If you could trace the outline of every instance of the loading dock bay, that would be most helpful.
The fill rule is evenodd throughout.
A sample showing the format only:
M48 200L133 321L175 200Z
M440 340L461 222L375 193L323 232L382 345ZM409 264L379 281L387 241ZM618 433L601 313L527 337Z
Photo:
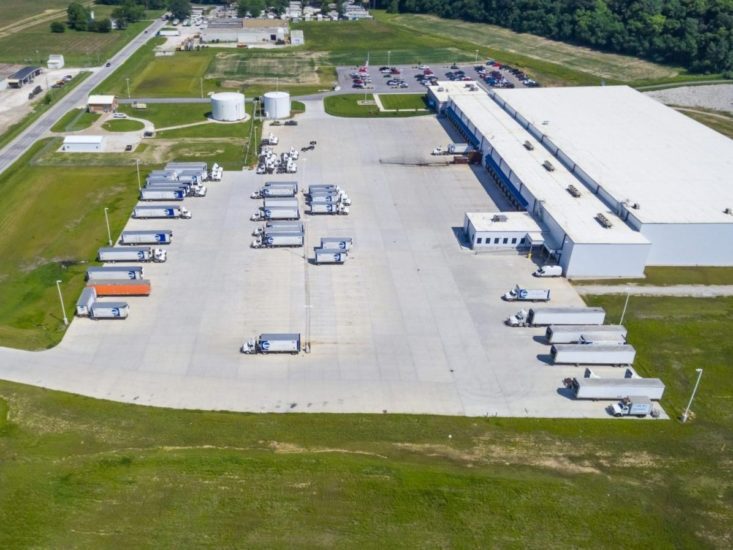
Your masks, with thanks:
M313 182L337 183L347 190L353 202L350 216L305 216L307 247L303 249L252 250L248 247L255 224L248 219L261 202L249 198L250 193L273 176L257 176L253 171L225 172L222 182L210 182L207 198L185 200L193 220L130 220L126 229L161 228L175 231L167 263L144 265L153 288L150 298L129 298L130 318L124 321L74 320L60 346L42 353L0 349L0 377L97 397L157 406L263 412L308 412L427 413L477 416L606 417L605 402L579 402L568 399L560 389L562 378L582 375L583 368L548 365L549 348L538 339L545 330L508 328L502 320L520 307L499 298L516 283L552 288L553 305L583 305L579 296L564 279L532 280L533 263L523 256L472 252L458 243L464 212L496 209L488 190L501 202L480 170L467 166L418 166L415 157L429 159L432 148L451 139L436 118L374 119L325 118L321 102L310 102L297 127L272 127L281 140L277 152L318 140L316 149L301 156L297 178L302 187ZM245 356L238 352L243 339L265 332L300 332L311 345L311 353L294 356ZM305 261L321 236L352 236L354 251L344 266L314 266ZM599 368L595 372L622 377L623 369Z

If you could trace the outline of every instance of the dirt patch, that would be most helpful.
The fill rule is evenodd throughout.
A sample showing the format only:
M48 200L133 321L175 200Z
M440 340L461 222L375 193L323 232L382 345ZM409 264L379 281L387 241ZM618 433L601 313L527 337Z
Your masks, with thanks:
M274 84L281 80L286 80L290 84L315 85L320 83L319 68L325 61L326 52L301 52L285 55L279 52L260 52L256 55L246 54L239 52L226 53L220 52L214 59L212 71L206 78L221 78L223 86L232 88L255 84Z

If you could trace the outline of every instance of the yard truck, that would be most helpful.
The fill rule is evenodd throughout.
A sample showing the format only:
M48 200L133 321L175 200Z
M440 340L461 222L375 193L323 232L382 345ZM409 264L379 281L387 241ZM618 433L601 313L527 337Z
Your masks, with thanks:
M607 411L615 417L632 416L643 418L649 415L656 416L658 415L654 408L651 400L646 396L629 396L608 406Z
M504 294L502 298L506 301L543 301L545 302L550 300L550 289L528 289L522 288L516 285L515 288Z

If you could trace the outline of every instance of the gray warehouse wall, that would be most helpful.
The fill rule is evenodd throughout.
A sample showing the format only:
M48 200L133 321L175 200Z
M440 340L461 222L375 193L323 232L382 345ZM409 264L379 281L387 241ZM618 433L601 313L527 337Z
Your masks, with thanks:
M699 265L722 266L733 266L733 216L729 224L643 224L641 231L652 243L652 247L648 260L649 265L673 265L686 266Z

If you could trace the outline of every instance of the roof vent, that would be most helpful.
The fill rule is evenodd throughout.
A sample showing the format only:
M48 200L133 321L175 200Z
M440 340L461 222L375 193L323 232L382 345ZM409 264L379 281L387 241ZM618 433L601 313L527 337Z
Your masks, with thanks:
M723 212L726 214L731 215L733 215L733 209L729 208L725 208Z
M599 213L598 215L597 213L596 219L603 227L608 228L612 227L612 223L611 222L603 213Z
M640 209L640 204L638 203L633 203L632 206L633 209L638 210Z
M506 222L508 219L509 218L505 215L497 214L499 215L494 215L492 218L492 222Z
M551 172L555 170L555 168L553 164L548 160L545 160L542 165L546 170Z
M577 198L581 196L581 192L573 185L572 184L567 187L567 190L572 196Z
M534 145L528 140L527 139L524 143L524 147L528 150L534 150Z

